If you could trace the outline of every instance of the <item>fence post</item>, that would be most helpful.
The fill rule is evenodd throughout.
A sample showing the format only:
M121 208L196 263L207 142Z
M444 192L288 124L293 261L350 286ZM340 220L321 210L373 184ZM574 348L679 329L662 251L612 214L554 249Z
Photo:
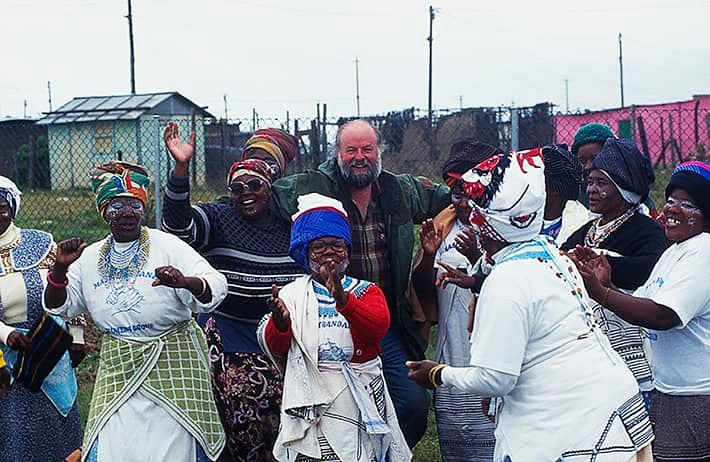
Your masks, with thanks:
M35 179L36 145L36 141L34 133L30 133L29 137L28 166L28 176L27 181L28 185L28 189L33 190L35 186Z
M511 110L511 151L519 151L519 115L518 108L514 107Z
M155 190L154 194L155 208L155 228L160 230L162 221L162 204L161 183L162 179L161 170L161 157L162 151L161 147L160 124L160 115L153 115L154 135L154 182Z

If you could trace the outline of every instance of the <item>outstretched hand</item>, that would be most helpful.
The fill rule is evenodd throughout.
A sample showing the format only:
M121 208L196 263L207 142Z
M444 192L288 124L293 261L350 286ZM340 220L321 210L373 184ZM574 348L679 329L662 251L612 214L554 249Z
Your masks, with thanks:
M584 247L578 245L575 249L568 253L569 258L574 262L582 278L587 291L592 298L599 298L600 294L604 291L605 287L611 287L611 267L606 256L602 254L598 254L591 249Z
M445 288L450 283L454 284L460 287L469 289L475 286L476 281L474 277L467 274L440 261L436 262L445 269L437 278L435 284L437 288Z
M186 163L190 161L194 155L195 151L195 139L196 135L194 131L191 133L187 143L184 143L180 140L178 126L176 123L171 121L166 124L163 137L165 145L168 150L177 163Z
M324 264L320 267L320 275L326 286L329 292L340 306L347 304L347 297L342 286L341 278L337 271L337 267L336 263L331 261Z
M443 232L441 228L437 229L432 219L427 219L422 223L420 231L420 240L423 252L427 255L430 256L434 255L437 251L441 244L443 239Z
M266 300L266 305L272 314L272 319L277 329L281 332L286 332L290 326L290 313L282 299L279 298L279 289L276 285L272 285L272 296Z
M433 367L439 364L430 360L423 360L421 361L406 361L405 366L409 369L408 374L408 378L422 387L431 389L435 388L433 383L429 379L429 373Z
M152 281L152 286L154 287L162 285L173 288L187 288L187 282L185 277L180 270L172 266L168 265L166 266L162 266L155 269L156 280Z

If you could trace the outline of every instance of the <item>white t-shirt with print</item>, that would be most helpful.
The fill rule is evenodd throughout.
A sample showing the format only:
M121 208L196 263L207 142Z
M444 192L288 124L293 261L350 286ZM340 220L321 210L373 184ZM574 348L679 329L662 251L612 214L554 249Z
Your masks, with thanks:
M666 331L652 331L651 341L654 382L656 389L664 393L675 395L710 395L710 277L707 269L710 262L710 234L704 232L685 241L671 245L662 255L654 267L646 283L635 291L634 296L647 298L674 311L680 319L680 325Z
M581 285L581 277L568 259L563 259L567 267L554 270L545 262L533 258L504 262L495 266L483 285L478 303L471 341L471 365L517 376L515 386L503 399L503 406L498 417L496 455L508 455L515 461L557 460L563 452L593 448L617 408L639 392L637 383L621 358L612 348L606 336L597 328L591 329L583 308L571 288L556 274L564 270ZM607 433L604 445L629 445L628 434L617 418ZM599 461L616 460L612 456L600 454Z

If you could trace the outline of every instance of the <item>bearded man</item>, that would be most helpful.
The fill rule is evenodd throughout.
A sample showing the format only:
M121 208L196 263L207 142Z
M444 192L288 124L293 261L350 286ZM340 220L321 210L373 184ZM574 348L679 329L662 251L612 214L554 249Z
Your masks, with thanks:
M381 149L381 137L377 129L367 120L357 119L341 125L336 136L335 156L322 163L317 169L282 178L273 184L273 197L282 216L288 220L297 210L297 198L302 195L315 192L337 199L343 204L350 219L352 246L347 274L353 277L374 282L385 293L391 316L391 325L381 344L384 375L395 407L400 426L408 443L412 448L426 432L429 399L425 391L407 380L407 368L403 365L408 359L424 357L425 342L420 332L424 314L414 310L408 299L414 242L413 226L433 217L450 204L450 190L444 185L436 185L426 178L405 174L395 174L382 170ZM356 356L363 352L355 351Z

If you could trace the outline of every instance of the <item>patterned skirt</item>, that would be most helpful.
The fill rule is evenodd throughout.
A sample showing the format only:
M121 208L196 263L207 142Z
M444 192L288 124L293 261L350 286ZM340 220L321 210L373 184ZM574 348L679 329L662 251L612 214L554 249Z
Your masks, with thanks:
M237 462L274 461L272 450L278 434L281 398L282 394L282 378L265 355L256 353L225 353L222 341L214 319L210 317L204 327L209 347L209 355L213 377L213 386L216 403L226 432L227 444L220 460L224 462L231 461Z
M496 425L483 414L481 403L481 396L444 389L437 389L434 393L434 406L442 460L446 462L486 462L493 461L495 442L494 430Z
M82 431L79 410L76 402L66 418L62 416L43 392L33 393L17 383L7 395L0 396L0 461L15 461L32 462L61 461L82 445Z
M651 421L654 426L655 438L653 445L653 454L657 461L710 461L710 396L675 396L653 391L651 395Z

